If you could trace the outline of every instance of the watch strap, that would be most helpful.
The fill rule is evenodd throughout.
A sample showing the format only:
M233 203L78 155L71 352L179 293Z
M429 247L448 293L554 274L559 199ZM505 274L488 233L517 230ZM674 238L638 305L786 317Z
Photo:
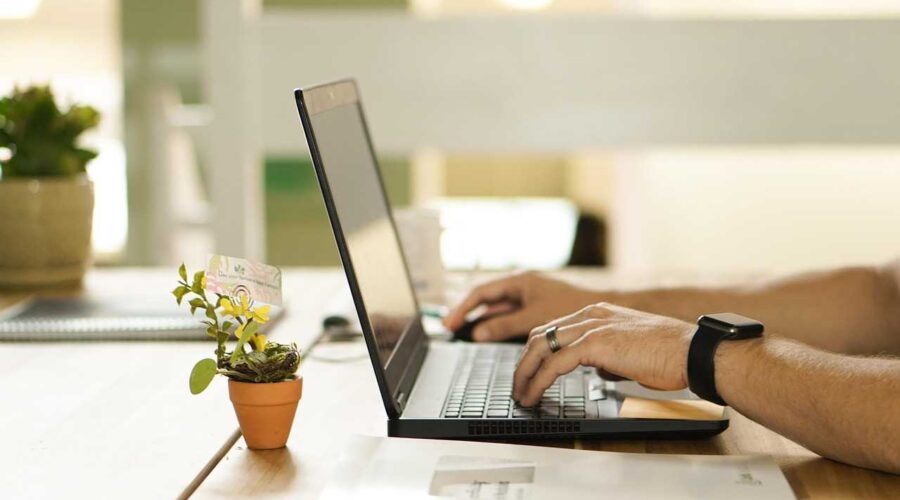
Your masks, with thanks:
M715 384L715 355L717 347L723 339L723 332L700 324L692 339L689 349L687 364L688 378L690 390L703 399L723 406L727 405L717 391Z

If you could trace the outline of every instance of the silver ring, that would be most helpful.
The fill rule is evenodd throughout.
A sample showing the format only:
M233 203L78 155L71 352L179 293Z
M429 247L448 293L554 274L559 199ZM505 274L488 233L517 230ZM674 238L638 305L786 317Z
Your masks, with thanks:
M545 332L545 333L549 347L552 353L558 352L561 348L557 336L558 326L550 326Z

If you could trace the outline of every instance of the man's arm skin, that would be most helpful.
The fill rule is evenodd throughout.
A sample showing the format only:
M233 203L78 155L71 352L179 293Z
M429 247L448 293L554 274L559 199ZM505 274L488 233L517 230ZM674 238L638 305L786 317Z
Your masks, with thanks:
M900 354L900 274L896 263L883 267L859 267L803 274L756 285L716 289L689 288L654 290L617 294L604 300L633 308L694 322L700 315L718 312L734 312L762 321L770 332L830 351L852 354Z
M723 399L744 415L824 456L854 465L900 474L900 360L842 355L817 350L792 341L769 338L745 341L723 342L716 352L716 387Z
M758 339L721 343L716 353L716 387L723 399L743 414L824 456L850 464L900 474L900 360L860 357L830 353L784 339L765 337ZM561 375L579 366L590 366L660 389L675 390L687 387L687 353L696 324L610 304L596 304L533 330L517 367L514 379L513 397L524 406L536 405L545 390ZM563 348L551 354L544 331L551 325L557 326L557 337Z
M449 329L459 328L468 312L483 304L501 306L514 310L477 325L473 337L480 341L497 341L525 333L539 324L570 313L592 303L607 302L694 322L701 314L731 311L762 321L769 331L830 351L859 354L900 354L900 262L882 267L858 267L799 275L755 285L721 288L679 288L624 292L599 292L582 289L532 273L518 275L487 283L476 288L449 314L445 322Z

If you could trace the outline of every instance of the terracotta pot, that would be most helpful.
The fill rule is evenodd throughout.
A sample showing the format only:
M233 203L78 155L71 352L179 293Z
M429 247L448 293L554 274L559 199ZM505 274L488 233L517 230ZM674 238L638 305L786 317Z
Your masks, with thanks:
M89 265L94 197L92 182L84 175L68 178L12 178L0 180L0 270L0 286L23 287L76 284L81 280Z
M278 383L251 383L229 380L229 394L235 410L243 436L249 448L258 450L280 448L286 445L300 398L302 394L302 376L297 379Z

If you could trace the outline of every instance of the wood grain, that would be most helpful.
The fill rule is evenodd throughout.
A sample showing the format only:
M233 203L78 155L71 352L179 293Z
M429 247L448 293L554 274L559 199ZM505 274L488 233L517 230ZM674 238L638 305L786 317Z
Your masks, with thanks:
M240 435L223 379L214 381L206 393L193 397L186 386L190 369L197 360L210 354L214 344L205 342L36 342L32 343L0 343L4 368L0 373L0 427L3 431L0 458L3 498L172 498L192 490ZM319 332L319 315L325 303L344 283L338 272L297 271L285 273L285 296L291 310L276 327L275 337L288 336L304 344ZM174 270L97 270L89 276L83 290L46 291L43 295L78 294L106 297L131 293L138 301L142 293L166 295L174 285ZM22 293L0 294L0 306L21 299Z

